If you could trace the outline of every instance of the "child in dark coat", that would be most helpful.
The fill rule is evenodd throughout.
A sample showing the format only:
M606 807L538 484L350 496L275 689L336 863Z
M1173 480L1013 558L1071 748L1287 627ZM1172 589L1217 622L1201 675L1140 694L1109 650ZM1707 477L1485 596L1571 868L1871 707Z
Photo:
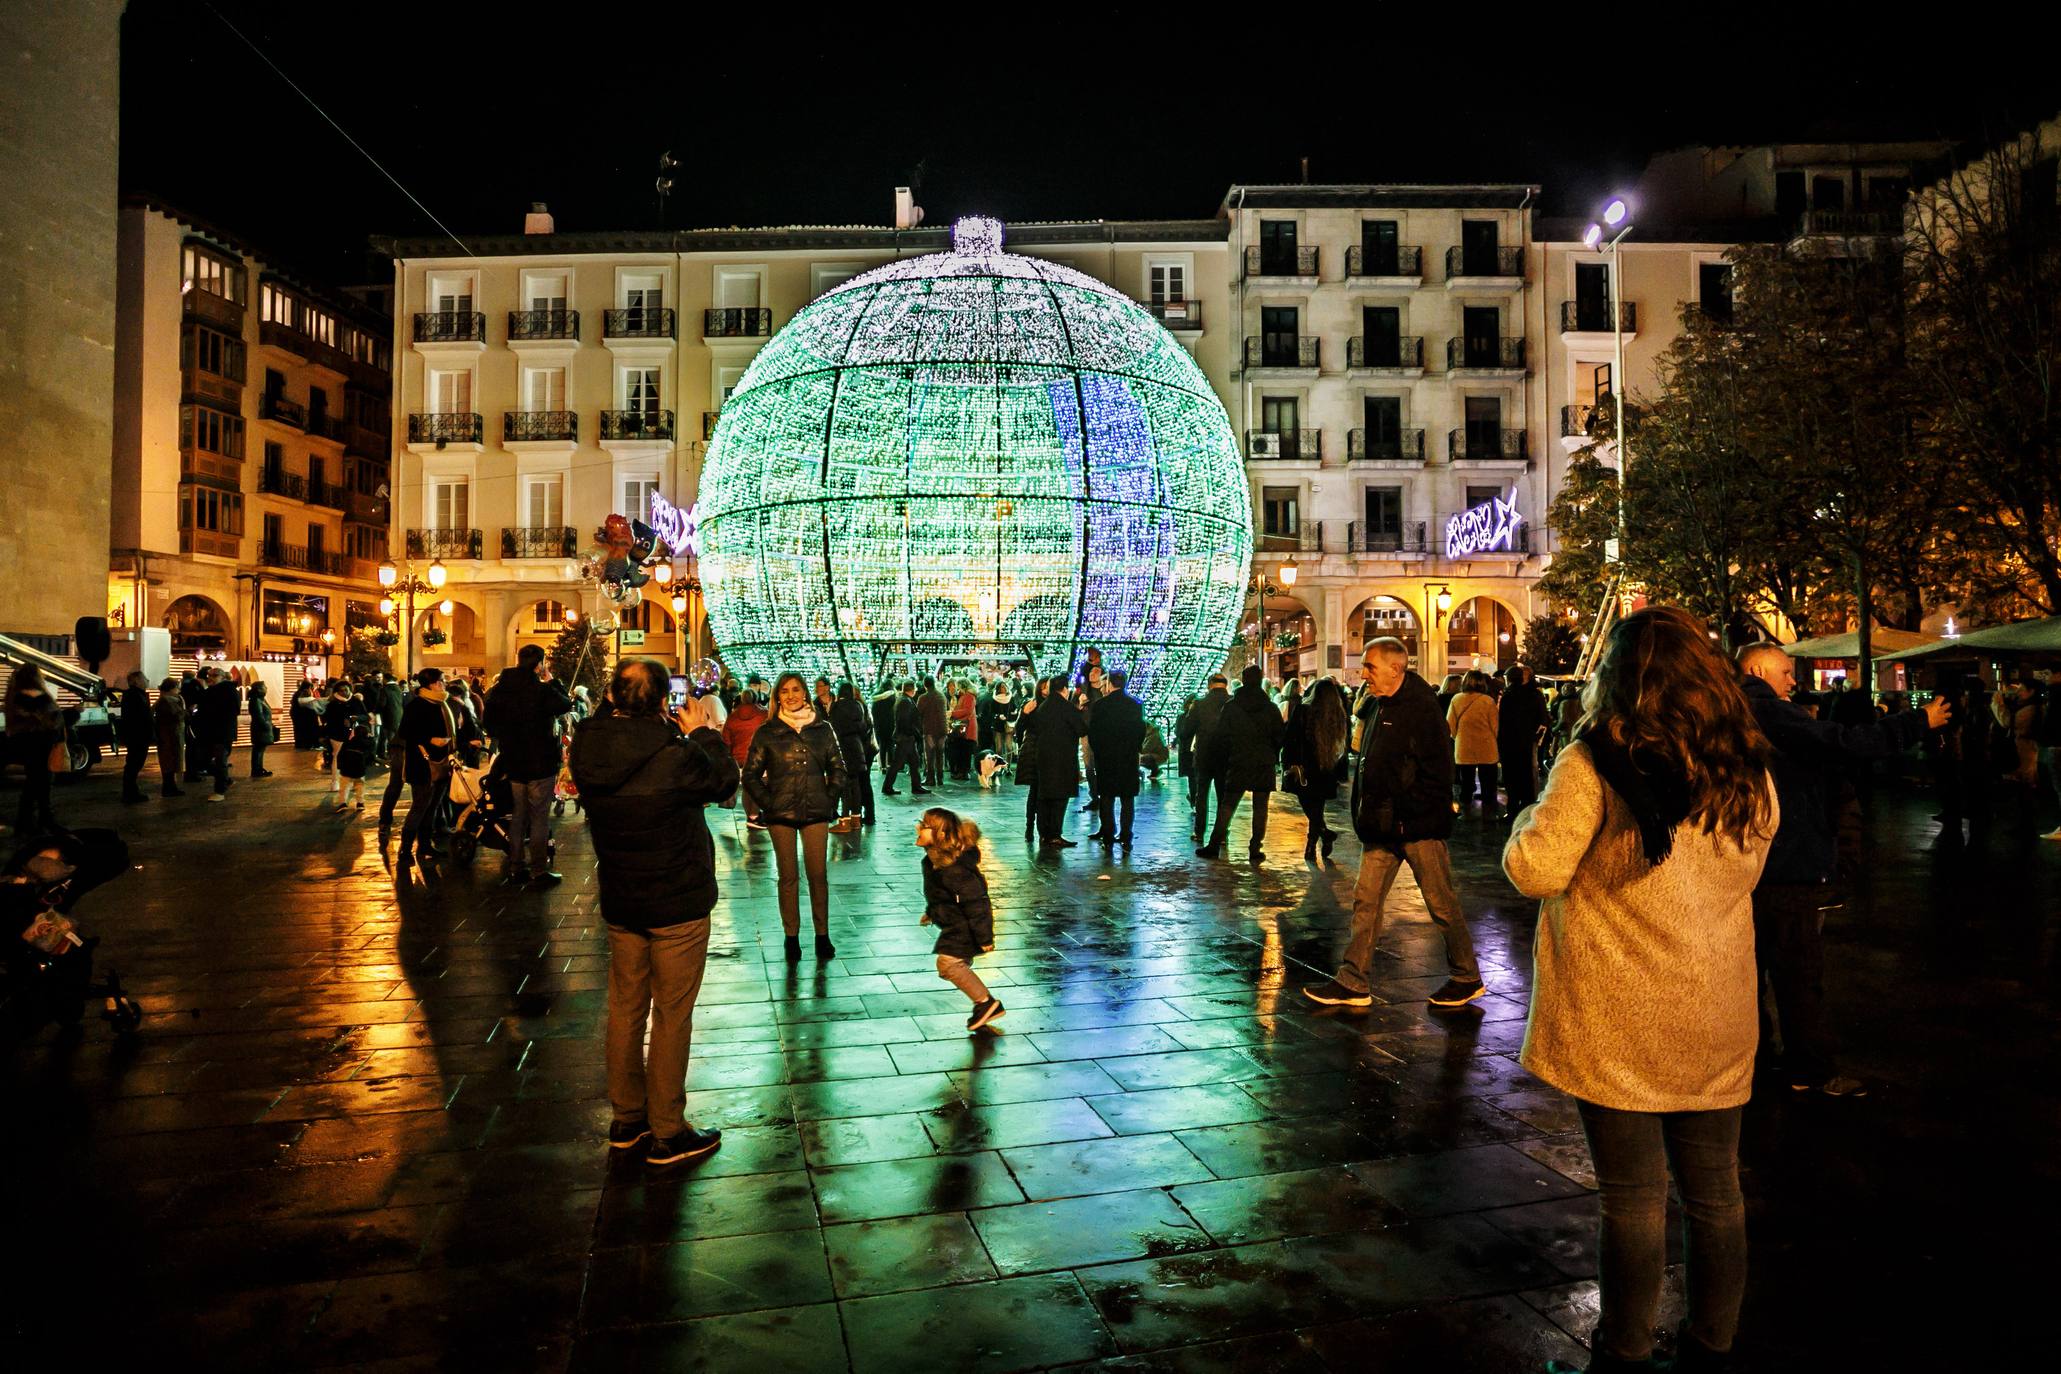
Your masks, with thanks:
M341 789L333 810L339 813L351 808L362 810L365 777L374 749L367 716L361 715L351 718L350 733L337 748L336 769Z
M973 971L969 962L975 955L993 949L992 911L986 882L979 868L978 825L942 807L924 811L917 828L916 843L927 851L922 867L926 908L922 923L936 926L940 934L934 948L939 976L961 990L974 1004L967 1025L970 1032L1005 1014L1005 1009Z

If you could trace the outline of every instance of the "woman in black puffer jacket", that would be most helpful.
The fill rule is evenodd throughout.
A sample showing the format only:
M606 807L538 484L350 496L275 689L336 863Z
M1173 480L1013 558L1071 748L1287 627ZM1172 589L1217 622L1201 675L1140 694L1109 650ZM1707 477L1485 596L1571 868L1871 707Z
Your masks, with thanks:
M826 857L829 823L836 818L846 770L834 729L814 707L802 675L792 672L780 675L773 694L773 713L755 732L742 771L742 784L770 834L777 862L779 903L788 961L800 960L797 840L808 875L817 958L828 961L835 953L827 932L829 904Z

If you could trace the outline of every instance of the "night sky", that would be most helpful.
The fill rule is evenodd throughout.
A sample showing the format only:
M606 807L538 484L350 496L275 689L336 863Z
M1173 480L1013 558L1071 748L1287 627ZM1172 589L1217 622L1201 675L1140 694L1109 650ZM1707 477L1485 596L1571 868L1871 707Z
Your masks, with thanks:
M232 32L233 23L457 235L516 233L529 201L548 201L561 231L659 227L656 161L668 149L680 160L665 226L887 222L894 185L914 183L933 224L974 209L1013 219L1210 217L1231 182L1294 182L1307 155L1311 181L1532 180L1546 187L1545 211L1579 213L1655 151L1680 145L1866 136L1978 138L2061 113L2061 80L2039 41L2011 45L2004 36L1776 34L1736 8L1709 9L1702 57L1673 7L1646 11L1671 32L1665 45L1628 45L1618 79L1610 31L1640 28L1639 11L1614 7L1549 13L1434 7L1425 21L1392 18L1395 7L1193 6L1064 19L1050 7L988 23L969 6L871 7L900 17L861 27L782 6L777 20L705 19L706 5L572 5L551 9L132 0L124 22L121 184L185 207L320 282L384 279L366 237L436 233L435 225Z

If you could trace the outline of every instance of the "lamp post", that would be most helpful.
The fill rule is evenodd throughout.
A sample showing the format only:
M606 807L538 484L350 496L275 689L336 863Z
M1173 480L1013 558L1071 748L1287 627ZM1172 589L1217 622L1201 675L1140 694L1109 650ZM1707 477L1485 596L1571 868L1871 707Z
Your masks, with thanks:
M1433 632L1438 631L1444 624L1454 600L1448 583L1424 583L1425 610L1431 614ZM1426 634L1422 655L1424 666L1428 671L1431 667L1429 651L1433 635ZM1441 648L1439 672L1446 670L1443 638L1439 640Z
M683 672L698 660L700 626L704 611L701 582L697 574L697 559L691 553L681 560L680 576L675 576L676 570L672 559L662 558L651 567L653 580L669 598L676 625L676 646L679 650Z
M1265 601L1268 595L1286 595L1294 586L1300 571L1292 554L1279 569L1281 585L1277 586L1268 577L1264 569L1257 569L1249 582L1255 593L1258 648L1258 665L1265 680L1267 647Z
M1626 496L1629 463L1626 388L1623 342L1623 286L1620 242L1632 229L1629 201L1624 196L1613 197L1602 210L1602 224L1591 223L1583 236L1583 244L1593 251L1602 241L1606 228L1616 230L1604 246L1610 255L1611 308L1614 345L1611 392L1613 411L1613 435L1619 474L1618 536L1606 542L1606 562L1619 563L1625 534Z
M390 559L382 562L378 569L379 584L390 593L399 592L405 599L405 615L403 633L405 641L405 675L411 679L414 674L415 633L414 628L415 599L417 595L441 592L449 575L440 559L430 562L422 578L416 575L411 561L403 567L397 567Z

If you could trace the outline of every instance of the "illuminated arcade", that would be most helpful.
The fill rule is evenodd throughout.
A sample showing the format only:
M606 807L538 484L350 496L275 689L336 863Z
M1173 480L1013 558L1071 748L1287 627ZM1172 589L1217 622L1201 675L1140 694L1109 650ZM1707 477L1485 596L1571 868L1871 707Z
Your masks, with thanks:
M1061 673L1091 644L1131 677L1131 689L1162 717L1222 664L1235 634L1252 545L1250 502L1240 456L1224 409L1187 353L1149 312L1101 282L1053 263L1004 252L998 222L971 218L954 226L954 250L896 263L856 277L807 305L759 354L721 411L698 492L700 560L712 629L733 672L796 670L873 685L884 678L1002 663Z

